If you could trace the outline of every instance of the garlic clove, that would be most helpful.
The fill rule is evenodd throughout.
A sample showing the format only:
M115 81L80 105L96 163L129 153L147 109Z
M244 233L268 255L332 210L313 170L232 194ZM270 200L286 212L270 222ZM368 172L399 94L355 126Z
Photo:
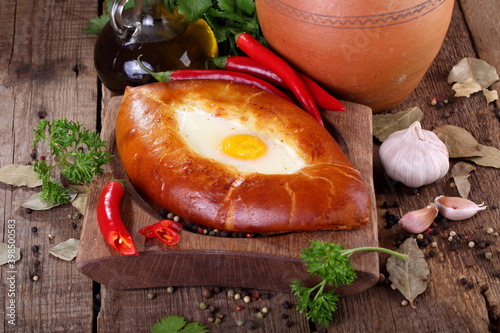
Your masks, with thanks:
M413 211L407 213L400 219L399 224L407 231L411 233L417 234L422 232L426 230L431 225L438 213L438 209L436 207L433 203L429 203L427 206L421 209Z
M435 206L438 208L440 214L447 219L456 221L459 220L464 220L469 218L476 214L479 210L483 210L487 208L483 203L478 205L472 201L464 198L459 197L455 197L437 196L434 201Z
M411 188L417 188L432 183L446 175L449 169L449 153L445 144L431 131L423 130L419 121L415 121L406 129L394 132L384 141L380 147L379 154L381 163L387 175L393 180L398 181Z

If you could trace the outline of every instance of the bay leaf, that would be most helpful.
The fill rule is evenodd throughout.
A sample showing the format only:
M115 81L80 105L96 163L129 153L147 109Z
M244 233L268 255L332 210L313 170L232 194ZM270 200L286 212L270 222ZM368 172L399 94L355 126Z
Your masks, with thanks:
M74 238L70 238L70 239L60 243L48 250L48 252L54 256L67 261L72 261L77 255L80 242L80 240Z
M416 307L414 303L415 298L427 289L427 280L430 273L429 268L423 253L418 246L415 238L408 238L399 248L397 252L408 255L408 258L399 258L392 256L388 258L386 267L389 274L389 279L392 283L403 295L410 303L411 307Z
M42 185L42 180L38 179L34 170L33 166L29 165L23 165L11 164L4 167L0 168L0 181L9 185L18 186L37 187Z
M497 90L491 90L484 88L483 91L483 93L486 99L486 104L488 104L498 100L499 97L498 92Z
M483 89L480 84L476 82L471 78L470 78L465 81L466 82L460 83L455 83L452 87L452 88L455 92L455 97L470 97L470 95L480 91Z
M20 248L16 247L12 248L9 248L9 244L4 243L0 243L0 265L8 264L6 263L12 264L19 260L21 257L20 252Z
M396 113L392 114L377 114L373 115L373 134L378 140L382 142L386 140L391 134L399 130L402 130L407 128L416 121L421 121L423 117L423 111L417 107L412 107Z
M472 135L472 134L465 129L454 125L445 125L437 128L432 131L438 136L440 140L444 142L447 147L449 154L449 158L456 158L469 157L482 156L485 154L480 150L480 146L476 139Z
M52 204L42 201L40 197L40 193L35 193L29 198L24 202L22 203L13 202L13 204L18 205L24 208L29 208L29 209L38 211L39 210L46 210L50 209L59 205L60 204ZM73 201L78 196L78 192L74 189L70 189L69 191L70 197L70 201Z
M80 214L84 215L85 212L88 195L88 188L82 185L70 185L69 187L74 189L78 191L78 195L75 199L71 201L71 204L78 210Z
M463 83L470 79L479 84L483 88L487 88L495 82L499 80L499 76L495 68L487 63L486 61L480 59L469 57L467 57L462 59L453 67L448 76L448 83Z
M477 164L478 165L488 167L500 168L500 150L492 146L480 145L480 150L482 154L482 156L476 157L472 157L466 159Z
M459 193L462 198L467 198L469 194L471 185L468 179L470 176L472 171L476 169L472 164L464 162L458 162L453 166L451 171L451 175L454 180L454 182Z

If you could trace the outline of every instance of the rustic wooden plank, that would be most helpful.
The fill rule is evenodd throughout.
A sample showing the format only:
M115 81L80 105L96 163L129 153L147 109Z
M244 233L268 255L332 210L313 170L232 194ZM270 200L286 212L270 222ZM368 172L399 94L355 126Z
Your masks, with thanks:
M487 62L500 72L500 35L498 25L500 18L500 2L496 1L480 0L475 1L471 0L458 0L471 35L479 58ZM500 82L497 81L492 87L493 89L500 90Z
M81 30L87 20L97 13L97 3L91 4L70 0L63 4L59 1L48 0L43 2L11 1L2 4L0 15L1 52L0 57L0 98L2 102L0 154L0 165L15 164L30 164L32 130L39 118L38 113L43 110L48 120L63 116L81 122L91 129L95 129L95 122L97 90L92 55L94 37L83 34ZM1 279L0 301L3 309L14 300L16 305L15 314L15 326L3 320L0 328L2 332L90 332L92 328L92 281L78 272L74 264L54 257L47 252L49 248L69 238L79 238L81 221L68 218L77 211L70 205L65 205L49 211L28 213L11 202L23 202L37 190L7 186L2 184L0 188L0 210L3 223L0 229L0 238L3 243L7 240L7 220L15 221L16 246L21 247L22 259L15 264L15 293L10 297L4 284L10 273L4 265L0 271ZM31 249L36 245L40 248L35 254ZM36 234L31 231L32 227L38 227ZM39 154L47 153L42 148ZM49 241L49 234L55 237Z
M478 56L489 63L496 68L500 69L500 36L498 26L500 19L500 2L496 1L482 0L458 0L462 10L466 22L473 40Z
M172 315L184 316L187 322L199 322L208 327L211 332L246 332L250 331L258 333L271 332L282 332L301 333L310 331L307 320L293 308L287 310L282 305L285 301L294 302L294 297L290 293L270 292L270 299L255 299L249 303L245 303L242 299L238 300L227 296L227 291L232 290L238 293L242 289L224 289L207 300L202 295L202 288L197 287L185 288L175 288L173 293L169 293L166 288L152 288L126 291L103 287L102 300L104 305L98 317L98 332L113 332L134 333L140 331L147 332L152 325L165 317ZM220 323L214 323L209 321L210 313L208 309L200 309L200 303L215 307L214 317L220 314L224 315ZM264 307L268 307L269 311L265 318L260 318L258 312ZM246 326L239 326L237 321L241 321L248 325L253 321L255 329L251 330ZM263 295L267 291L249 289L245 291L252 295L257 291ZM152 300L147 297L149 293L155 296ZM141 315L137 316L137 309L141 309ZM132 325L130 318L134 318ZM243 307L238 310L238 306Z

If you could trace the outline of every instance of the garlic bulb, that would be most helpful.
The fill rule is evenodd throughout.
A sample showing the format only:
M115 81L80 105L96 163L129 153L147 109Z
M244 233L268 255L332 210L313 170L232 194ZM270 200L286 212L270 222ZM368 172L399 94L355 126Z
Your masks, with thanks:
M469 218L476 214L479 210L483 210L487 208L483 203L478 205L470 200L464 198L458 197L453 197L437 196L434 201L435 206L439 209L439 213L444 217L450 220L464 220Z
M429 184L445 176L449 168L449 154L446 145L433 132L422 129L419 121L416 121L406 129L394 132L383 142L380 148L379 153L380 158L387 175L394 180L400 182L409 187L414 188Z
M408 232L417 234L422 232L426 230L431 225L438 213L438 209L436 207L433 203L429 203L427 206L421 209L413 211L407 213L400 219L399 224Z

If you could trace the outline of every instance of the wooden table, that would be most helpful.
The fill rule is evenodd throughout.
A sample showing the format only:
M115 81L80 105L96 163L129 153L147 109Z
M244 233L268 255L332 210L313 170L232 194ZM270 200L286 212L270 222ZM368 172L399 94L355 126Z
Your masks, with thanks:
M167 288L131 290L116 290L97 284L77 270L73 262L64 261L49 254L47 249L71 237L79 238L83 219L71 219L76 210L70 204L46 211L27 212L12 202L24 202L34 190L0 184L1 227L0 242L8 242L8 225L14 225L16 245L21 248L22 259L16 263L14 273L5 265L0 268L0 303L2 307L1 332L148 332L153 324L170 315L178 315L208 325L212 332L246 332L248 328L237 326L237 320L254 321L258 327L254 332L311 332L322 328L312 326L294 309L285 309L282 305L284 301L296 302L292 294L272 292L271 298L246 304L241 312L237 310L238 301L228 297L226 288L208 299L202 297L201 287L177 287L172 294ZM80 32L87 21L98 14L98 1L53 0L35 1L5 1L0 8L0 89L1 111L0 167L10 164L30 164L31 131L43 112L50 119L64 117L80 122L92 130L100 129L102 105L108 100L98 83L93 65L93 48L96 37ZM384 281L359 294L341 299L329 332L485 332L498 330L500 326L500 295L499 238L485 232L490 227L500 232L500 189L498 169L478 167L470 176L471 188L470 200L487 203L489 208L469 220L452 223L451 228L459 234L489 240L493 243L485 250L478 247L470 248L462 241L457 251L451 251L449 242L436 235L438 256L429 257L429 248L423 249L430 268L428 289L416 299L417 309L402 305L403 296ZM463 57L479 57L500 70L500 3L496 0L457 0L451 26L442 49L422 82L413 93L395 112L416 105L424 111L423 128L430 128L450 124L463 127L471 132L480 143L500 148L500 119L496 117L492 105L486 106L481 95L457 99L452 107L440 109L429 105L430 98L446 99L454 93L445 79L451 67ZM379 143L374 139L374 172L380 241L381 246L395 249L401 232L386 228L384 202L399 202L399 207L390 209L397 215L420 208L439 194L458 196L448 177L415 192L401 186L391 187L385 180L377 155ZM208 311L198 308L201 301L214 306L225 316L220 324L208 323ZM258 318L253 309L267 306L270 310L265 318ZM380 256L381 273L385 274L385 256ZM487 261L482 254L486 251L493 253L493 258ZM14 325L9 324L9 314L15 315ZM462 276L471 284L459 283ZM36 253L32 249L36 244L40 248ZM7 308L14 302L15 310Z

